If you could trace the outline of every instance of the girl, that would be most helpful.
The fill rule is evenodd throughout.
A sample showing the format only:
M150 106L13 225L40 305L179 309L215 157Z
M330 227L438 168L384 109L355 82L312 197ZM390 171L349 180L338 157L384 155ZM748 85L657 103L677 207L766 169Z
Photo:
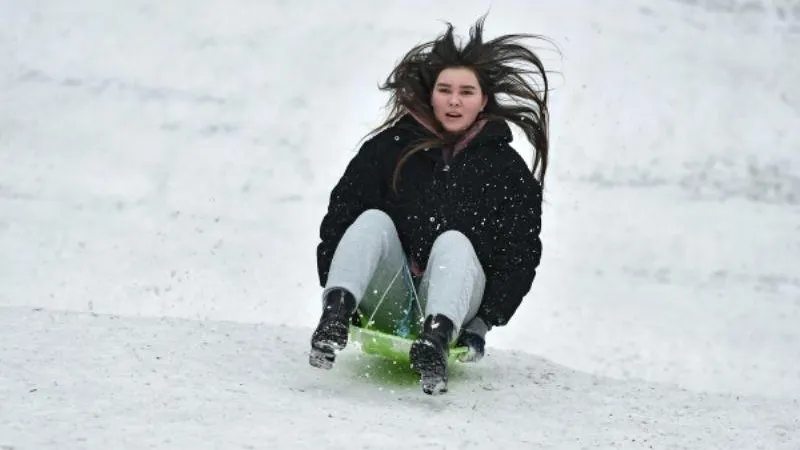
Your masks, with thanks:
M507 324L531 287L541 258L540 228L543 182L548 162L548 80L542 63L537 55L517 42L532 35L507 35L483 42L483 16L472 26L468 43L462 47L456 45L451 24L440 37L411 49L391 73L381 89L390 92L390 115L361 147L331 192L328 210L321 223L317 257L320 282L323 289L323 313L311 340L310 365L330 370L335 359L335 352L346 347L350 322L366 316L370 327L403 336L416 337L409 354L412 367L420 373L423 391L431 395L446 392L448 351L453 343L470 349L463 361L476 361L483 357L486 333L493 327ZM512 134L507 121L519 126L535 149L532 170L511 146ZM541 85L532 85L526 77L540 79ZM509 97L511 102L502 103L500 96Z

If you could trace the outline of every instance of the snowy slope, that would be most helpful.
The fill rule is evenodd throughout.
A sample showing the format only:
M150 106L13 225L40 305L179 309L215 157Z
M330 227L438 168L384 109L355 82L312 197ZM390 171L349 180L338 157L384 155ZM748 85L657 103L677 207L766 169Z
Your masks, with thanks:
M0 306L0 340L11 343L0 352L0 445L40 448L96 433L140 447L148 438L167 448L217 443L262 446L259 440L301 446L295 435L313 441L305 416L324 410L340 418L357 406L370 405L347 423L381 424L393 443L412 440L391 421L439 411L439 424L461 429L467 420L488 425L486 430L465 430L468 442L537 442L553 448L640 446L624 436L649 436L654 448L799 448L800 321L800 92L795 81L800 75L800 13L790 2L570 1L381 2L175 1L0 1ZM337 374L319 374L304 366L304 350L319 309L314 254L317 229L331 187L369 128L377 124L385 98L374 89L405 49L440 32L442 20L451 20L461 31L488 9L487 33L526 31L549 35L560 48L542 47L553 76L552 162L544 221L545 256L537 283L511 324L489 335L490 357L467 373L462 390L442 400L420 399L412 385L394 390L407 402L386 402L386 388ZM176 346L176 359L142 368L133 348L158 344L162 350ZM198 351L196 337L217 327L239 337L237 344L215 334L220 346ZM369 429L339 433L330 420L333 447L370 434ZM234 377L252 382L243 393L226 393ZM60 390L34 398L29 391L56 382ZM164 380L157 392L135 380L144 376ZM209 395L202 417L194 415L194 398ZM168 429L155 425L150 412L176 425ZM185 409L160 408L161 394ZM74 443L77 448L105 448L96 440ZM362 374L356 361L342 369L351 375ZM557 381L537 383L533 381L551 371ZM41 427L48 419L61 424L44 434ZM634 422L639 415L657 419L657 425ZM92 401L108 412L94 419ZM440 446L459 448L453 437Z
M511 352L495 353L483 364L466 368L456 366L448 397L421 396L415 380L408 376L385 377L391 367L350 350L344 353L333 372L309 371L304 355L307 330L291 327L168 319L148 320L2 308L0 314L4 337L16 343L0 350L6 369L0 375L2 442L9 448L326 448L337 449L368 448L396 449L421 448L467 449L472 448L615 448L648 449L698 448L797 449L799 402L717 394L697 394L676 387L642 382L621 382L572 370L535 356Z

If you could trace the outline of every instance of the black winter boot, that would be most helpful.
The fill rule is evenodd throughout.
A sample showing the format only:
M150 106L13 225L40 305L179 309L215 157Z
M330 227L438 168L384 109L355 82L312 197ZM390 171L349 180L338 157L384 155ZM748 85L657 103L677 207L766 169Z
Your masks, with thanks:
M309 357L309 364L315 367L325 369L331 369L335 360L335 352L345 348L348 340L349 324L356 308L356 299L352 294L344 289L338 288L330 291L323 300L323 311L318 325L311 338L311 349Z
M436 314L436 316L428 316L425 320L420 337L411 345L410 352L411 366L421 374L421 387L426 394L432 395L441 394L447 392L447 383L448 379L447 368L449 352L449 345L454 333L454 323L445 316Z

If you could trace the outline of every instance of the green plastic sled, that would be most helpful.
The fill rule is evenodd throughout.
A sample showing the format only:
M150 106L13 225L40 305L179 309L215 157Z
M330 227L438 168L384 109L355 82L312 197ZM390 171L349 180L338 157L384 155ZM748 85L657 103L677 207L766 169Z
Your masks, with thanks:
M359 327L360 326L350 325L350 340L358 345L363 352L367 354L379 356L400 363L409 363L409 351L414 339L406 338L376 330ZM464 347L451 346L449 354L449 363L455 362L460 354L467 353L468 349Z
M419 303L414 282L407 265L404 265L401 281L386 287L369 286L360 306L366 306L368 313L360 309L356 312L358 320L350 322L350 341L360 348L363 353L380 357L408 368L410 360L409 353L412 344L421 331L423 321L422 312L425 308ZM449 363L456 361L458 357L469 350L465 347L457 347L451 345L449 353ZM379 290L384 292L378 297Z

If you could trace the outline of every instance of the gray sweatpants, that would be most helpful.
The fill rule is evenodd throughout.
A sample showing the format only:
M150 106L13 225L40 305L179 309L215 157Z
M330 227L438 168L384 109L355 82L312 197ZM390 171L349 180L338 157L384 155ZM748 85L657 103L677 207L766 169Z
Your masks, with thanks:
M356 297L361 314L368 321L364 325L383 331L406 337L413 337L419 335L425 316L441 314L452 320L456 326L455 337L462 326L471 320L477 313L484 291L485 275L471 243L463 233L453 230L443 232L433 244L425 272L419 282L415 283L410 274L407 255L403 251L394 223L384 211L372 209L363 212L346 231L335 251L323 295L335 287L346 289Z

